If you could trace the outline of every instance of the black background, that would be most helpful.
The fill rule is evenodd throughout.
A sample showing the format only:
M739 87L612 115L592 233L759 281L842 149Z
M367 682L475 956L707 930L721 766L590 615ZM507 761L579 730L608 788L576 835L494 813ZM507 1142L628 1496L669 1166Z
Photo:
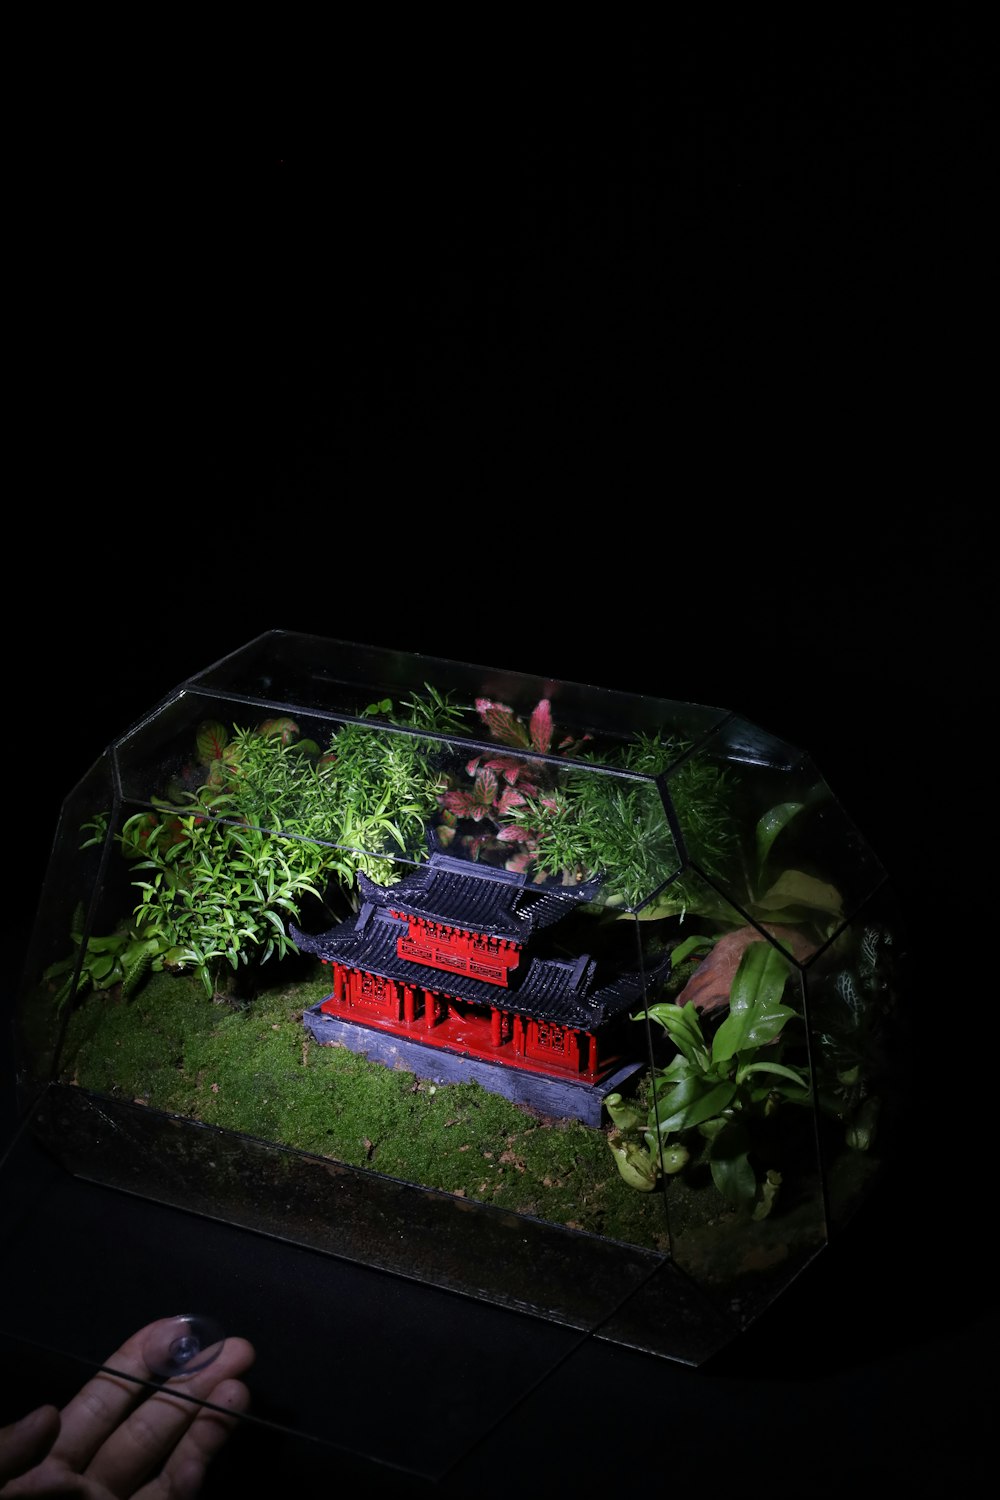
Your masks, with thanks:
M29 330L15 406L26 463L11 478L7 548L8 951L22 954L61 800L105 746L177 683L268 628L287 628L732 708L808 750L885 864L917 934L913 1149L849 1246L811 1273L707 1376L592 1347L576 1352L519 1416L517 1443L466 1461L454 1493L497 1493L536 1474L547 1488L581 1457L581 1433L609 1426L582 1468L608 1483L729 1475L785 1494L803 1478L817 1495L864 1477L970 1479L984 1462L987 1410L977 1360L994 1302L985 1233L993 1198L981 1008L990 1004L984 861L992 816L991 465L983 466L994 325L986 286L987 116L980 35L961 9L930 23L897 6L878 19L632 21L627 25L396 22L384 34L235 38L206 61L184 47L177 68L95 83L53 132L34 132L21 236ZM247 1316L281 1365L283 1312L304 1273L246 1236ZM258 1438L226 1454L207 1492L301 1462L303 1487L320 1482L315 1454ZM360 1279L349 1291L370 1314L364 1367L390 1412L385 1290ZM143 1242L142 1208L124 1203L117 1232ZM459 1365L473 1334L451 1308ZM137 1283L156 1278L155 1255L128 1266ZM538 1338L515 1319L501 1340ZM331 1337L297 1323L291 1342ZM192 1220L186 1254L211 1230ZM274 1369L258 1376L265 1411Z

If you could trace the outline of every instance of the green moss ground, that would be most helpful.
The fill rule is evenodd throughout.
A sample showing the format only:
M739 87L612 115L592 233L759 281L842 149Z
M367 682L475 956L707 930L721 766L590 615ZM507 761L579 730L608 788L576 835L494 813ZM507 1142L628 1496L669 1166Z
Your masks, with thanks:
M302 1012L327 993L323 978L264 991L245 1009L208 1001L197 980L155 974L130 1001L112 992L94 994L69 1018L60 1077L88 1089L436 1189L622 1241L664 1251L669 1248L662 1195L637 1193L620 1178L604 1133L572 1120L539 1117L472 1083L436 1087L407 1072L388 1069L342 1048L319 1046L302 1027Z

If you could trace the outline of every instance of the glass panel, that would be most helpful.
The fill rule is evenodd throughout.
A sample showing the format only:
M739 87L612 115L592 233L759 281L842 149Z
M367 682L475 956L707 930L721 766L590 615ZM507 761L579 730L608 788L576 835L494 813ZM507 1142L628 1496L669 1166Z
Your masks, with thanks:
M276 1436L304 1434L318 1443L317 1479L351 1472L343 1456L370 1457L357 1476L381 1493L380 1476L390 1464L434 1479L489 1433L498 1420L497 1402L483 1400L483 1389L503 1392L501 1410L515 1404L585 1339L589 1319L602 1318L648 1274L648 1258L594 1241L578 1263L576 1235L532 1236L533 1226L508 1216L484 1218L455 1200L415 1194L365 1174L331 1173L324 1164L133 1106L55 1087L39 1098L37 1113L0 1165L0 1273L9 1292L0 1311L0 1353L6 1362L10 1420L43 1402L68 1400L98 1368L123 1369L113 1352L133 1333L178 1311L206 1315L223 1333L251 1339L258 1357L247 1377L253 1404L243 1421L263 1427L264 1453L274 1457ZM467 1291L460 1255L487 1271L484 1294L457 1302L448 1276ZM387 1369L415 1399L398 1401L387 1431L382 1390ZM507 1302L523 1285L538 1302L557 1298L544 1319ZM281 1313L257 1317L249 1287L270 1289ZM474 1356L475 1380L469 1381L469 1360L455 1358L456 1319ZM59 1389L52 1351L75 1360ZM191 1400L193 1382L183 1373L171 1388ZM434 1409L423 1399L429 1367L434 1370ZM32 1367L41 1358L37 1396L33 1398ZM124 1373L137 1379L143 1366L131 1361ZM573 1267L579 1263L586 1283L574 1285ZM331 1380L331 1363L350 1372ZM399 1275L381 1268L395 1256ZM223 1478L213 1467L209 1491Z
M902 1073L903 1060L910 1055L900 992L905 961L905 933L891 893L883 888L817 958L806 973L806 997L820 1109L821 1140L832 1227L841 1228L864 1201L882 1169L904 1145L900 1138L902 1108L908 1083Z
M354 715L365 705L388 698L397 703L425 691L428 683L472 711L477 699L502 702L526 720L540 701L550 700L555 720L578 731L621 739L668 729L690 741L697 741L728 716L724 710L636 695L518 672L276 630L263 636L189 679L191 688L229 693L256 703L282 705L291 712L316 711Z
M703 915L731 926L730 908L768 932L790 957L802 962L835 933L885 880L885 871L836 799L809 757L740 719L731 719L664 778L666 793L674 809L689 861L717 893L717 899L702 888ZM688 893L682 882L672 900L683 901Z
M895 1087L881 1064L850 1060L883 1008L879 954L889 941L882 868L807 756L744 720L715 710L274 631L183 684L122 737L67 800L39 910L21 1005L20 1043L36 1086L52 1077L62 1101L45 1141L74 1172L452 1289L491 1297L609 1333L685 1360L757 1315L827 1239L826 1187L840 1223L856 1199L857 1142ZM386 1223L403 1216L427 1252L401 1258ZM597 1302L566 1266L593 1263ZM691 1331L699 1307L712 1307L701 1336Z
M26 955L16 1006L7 1019L13 1030L13 1054L18 1064L18 1078L26 1108L35 1089L49 1081L56 1063L61 1037L78 990L86 990L92 976L102 983L110 973L112 958L88 949L89 937L95 926L110 862L106 819L115 802L113 762L109 754L100 758L63 803Z
M670 1253L674 1263L727 1315L749 1322L826 1242L827 1232L801 967L765 934L718 904L717 892L698 876L684 872L687 897L684 915L667 915L642 926L660 928L660 943L672 956L672 968L644 1013L649 1027L650 1065L631 1080L624 1099L607 1101L619 1131L616 1143L626 1180L640 1192L655 1182L665 1193Z

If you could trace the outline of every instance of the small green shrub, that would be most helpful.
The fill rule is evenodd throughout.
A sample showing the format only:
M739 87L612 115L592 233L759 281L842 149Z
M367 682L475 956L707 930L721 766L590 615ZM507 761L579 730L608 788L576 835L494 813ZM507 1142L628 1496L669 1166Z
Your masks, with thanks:
M754 1218L765 1217L772 1209L782 1179L778 1170L753 1163L754 1123L774 1114L780 1104L813 1105L807 1071L782 1061L789 1023L799 1019L795 1010L780 1002L789 972L787 960L770 944L762 940L748 944L732 985L729 1012L709 1040L692 1002L682 1006L665 1002L653 1005L644 1014L661 1026L677 1049L674 1060L654 1073L649 1104L645 1111L614 1093L605 1103L617 1130L609 1141L622 1177L634 1188L651 1192L660 1176L682 1172L693 1157L707 1161L715 1186L730 1204L753 1207Z

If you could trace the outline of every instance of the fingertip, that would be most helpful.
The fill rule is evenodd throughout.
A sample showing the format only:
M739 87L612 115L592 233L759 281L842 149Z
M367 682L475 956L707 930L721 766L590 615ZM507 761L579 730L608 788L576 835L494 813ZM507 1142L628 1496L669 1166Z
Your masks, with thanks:
M170 1476L169 1500L192 1500L201 1493L206 1475L206 1461L190 1457L175 1467Z
M209 1399L213 1406L223 1409L235 1417L244 1413L249 1409L251 1398L249 1389L242 1381L235 1378L227 1378L214 1389Z
M256 1361L256 1348L247 1340L240 1337L231 1337L226 1339L224 1354L228 1373L238 1375L250 1369Z
M51 1450L59 1434L61 1423L60 1411L53 1404L45 1404L34 1409L0 1431L0 1485L15 1476L23 1473L41 1461Z
M211 1390L190 1429L180 1457L186 1466L189 1461L196 1461L204 1467L221 1449L227 1442L250 1406L250 1392L242 1382L236 1379L225 1379Z
M34 1409L16 1421L13 1425L22 1435L46 1433L53 1426L58 1428L60 1417L59 1409L54 1405L47 1403Z

